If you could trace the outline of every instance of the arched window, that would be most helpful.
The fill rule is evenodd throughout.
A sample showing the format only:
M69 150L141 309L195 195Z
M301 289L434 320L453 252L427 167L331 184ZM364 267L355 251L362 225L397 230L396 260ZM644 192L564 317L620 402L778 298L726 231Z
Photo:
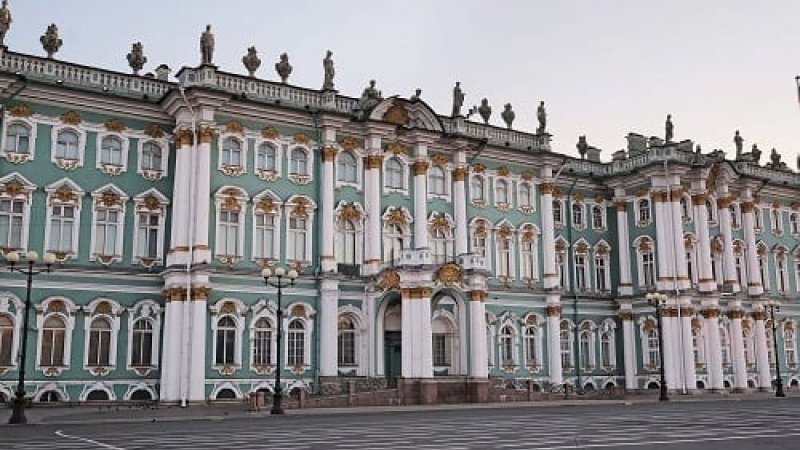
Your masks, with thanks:
M558 225L563 224L563 215L562 204L560 200L553 200L552 204L553 214L554 223Z
M228 256L236 256L241 255L239 244L240 222L240 211L235 209L226 209L219 211L218 237L217 248L217 254Z
M513 270L513 262L512 257L513 251L512 247L513 243L511 234L505 234L502 230L498 233L497 240L497 273L498 277L513 278L514 275Z
M533 193L531 185L526 182L520 185L519 190L519 208L533 208Z
M22 240L22 235L26 201L20 198L5 198L0 200L0 247L8 249L21 249L23 245Z
M577 252L573 255L574 257L575 283L576 289L581 292L586 292L589 288L588 284L587 269L587 261L586 254Z
M658 367L660 363L659 346L659 340L658 331L655 329L651 329L646 332L647 350L647 364L652 367Z
M435 195L446 195L445 174L442 168L438 166L432 166L429 172L428 183L428 193Z
M356 327L352 320L347 317L343 316L339 318L338 325L337 347L338 363L339 366L352 366L356 365Z
M162 171L162 151L160 146L154 142L147 142L142 145L141 164L141 169L151 171Z
M693 361L696 366L700 365L705 363L704 347L704 343L700 328L695 328L691 329L692 343ZM724 350L721 350L723 354L722 356L724 362ZM720 336L721 345L722 347L722 336Z
M433 365L438 368L443 369L450 369L452 365L453 349L453 342L457 339L450 322L446 317L439 316L433 319L431 326L432 328L432 345ZM456 305L454 299L447 297L442 297L437 304L447 303L455 307Z
M153 324L151 320L144 318L140 318L133 323L133 327L131 348L132 352L131 359L131 365L137 367L146 367L153 366L152 350L153 348Z
M773 231L780 234L783 230L782 215L781 210L777 208L773 208L771 211L771 226Z
M12 347L14 331L13 322L9 316L5 315L0 315L0 367L12 366Z
M476 201L481 202L485 201L485 183L483 177L479 175L476 175L472 177L470 189L471 197L472 201Z
M254 218L255 222L254 245L253 253L255 258L278 259L275 251L276 231L276 222L277 218L275 214L261 210L256 212Z
M514 330L509 324L500 329L499 343L501 365L506 366L511 366L515 365L514 350Z
M615 366L613 358L614 354L614 345L612 333L607 331L602 333L600 339L601 359L601 363L604 368L609 368Z
M790 323L785 323L783 327L784 347L785 358L785 362L788 366L792 366L797 363L796 344L794 336L794 326Z
M257 320L254 327L253 346L253 365L263 367L273 364L272 349L273 330L272 323L266 318L262 317Z
M287 259L295 261L306 261L307 259L306 236L308 231L307 228L307 219L300 217L290 217L289 222L287 249Z
M761 209L757 206L753 206L754 223L755 222L754 228L760 232L763 228L763 218Z
M356 229L353 221L345 219L340 219L338 223L336 242L336 250L337 262L341 264L353 265L356 264Z
M792 234L796 234L800 233L800 221L799 217L797 213L792 213L790 216L791 232Z
M123 166L122 143L121 139L115 136L107 136L102 139L101 144L100 164L115 166Z
M95 239L94 254L99 255L116 255L120 252L117 251L118 234L122 217L122 211L116 208L112 208L103 206L99 206L95 211Z
M764 290L769 289L769 273L768 260L765 247L759 246L757 253L757 257L760 275L760 280Z
M600 247L596 253L594 258L595 272L595 286L597 291L602 293L609 291L609 284L610 280L608 268L609 264L608 252L605 247Z
M40 366L64 366L64 361L66 326L63 320L57 316L51 316L46 318L43 324L41 342L42 347L40 353Z
M445 229L438 227L432 229L431 237L432 257L434 264L444 264L449 259L450 255L448 249L449 234Z
M637 203L638 217L638 221L643 224L645 223L649 223L651 219L650 202L648 199L640 199Z
M780 252L775 256L776 268L776 275L777 289L779 293L786 294L788 290L788 281L787 260L785 252Z
M400 259L402 250L405 248L406 235L403 227L397 224L386 224L384 227L384 262L392 262Z
M352 183L357 183L357 163L353 153L346 151L342 151L337 158L337 179L339 182Z
M235 361L237 340L237 329L235 320L229 316L223 316L217 321L216 340L216 353L215 364L219 365L234 364Z
M264 171L275 172L277 167L276 160L276 151L273 145L265 142L258 146L256 154L256 169Z
M495 203L504 204L509 204L508 187L508 183L504 180L497 180L495 184Z
M221 155L221 164L224 166L229 166L238 167L242 165L242 147L239 140L231 137L229 137L225 139L224 138Z
M583 368L588 370L592 369L594 365L594 361L592 347L591 331L585 330L580 333L579 340L580 338L580 347L581 363Z
M649 239L643 239L639 245L639 254L641 265L641 277L639 281L640 285L644 287L650 287L655 285L655 264L652 243Z
M772 320L767 320L765 324L766 332L766 336L768 360L771 367L775 368L775 354L773 345L768 344L774 342L773 339Z
M571 332L567 329L561 329L559 333L560 356L561 360L561 365L563 369L570 369L573 367L572 348L572 339ZM565 328L563 322L562 324L562 328Z
M308 176L308 157L306 153L303 149L299 148L294 148L291 153L290 166L290 174L294 175L303 176Z
M525 329L525 355L526 365L531 368L537 368L541 366L541 357L539 347L539 331L537 327L532 326Z
M584 222L583 219L583 205L579 203L573 203L572 208L572 222L573 226L578 227L583 227Z
M534 240L534 236L523 236L521 243L521 275L524 280L532 281L532 280L536 279L537 269L536 264L537 266L536 252Z
M12 153L21 153L25 154L30 153L30 128L24 124L15 123L8 126L4 151Z
M728 331L726 327L721 324L719 328L720 342L721 360L723 365L727 366L731 364L731 343L729 338Z
M402 162L398 158L392 157L386 161L385 180L385 187L391 189L404 189L404 170Z
M597 204L592 207L592 215L593 227L597 229L601 229L605 228L605 223L604 219L603 208Z
M57 137L55 158L67 160L78 160L79 154L78 148L79 142L78 134L70 130L63 130L58 133Z
M287 339L287 363L289 367L299 366L303 366L305 361L305 328L304 323L300 320L296 319L289 323Z

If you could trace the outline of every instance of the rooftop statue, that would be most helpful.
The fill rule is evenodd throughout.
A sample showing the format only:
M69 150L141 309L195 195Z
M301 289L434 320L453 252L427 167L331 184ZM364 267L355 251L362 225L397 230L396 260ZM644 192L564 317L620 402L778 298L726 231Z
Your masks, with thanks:
M365 88L358 102L358 109L362 115L362 119L366 117L366 114L382 101L382 95L380 91L375 88L376 82L375 80L370 80L369 86Z
M334 74L335 76L334 62L332 59L332 51L328 49L326 56L323 60L324 76L324 80L322 88L324 90L334 90Z
M674 136L674 126L671 118L671 114L668 114L666 119L665 128L665 141L668 142L672 142L672 140Z
M492 111L491 107L488 103L488 98L483 98L480 105L477 110L482 119L484 124L488 124Z
M589 147L588 144L587 140L585 135L581 136L579 136L579 139L577 145L576 143L576 147L581 157L581 159L584 159Z
M64 41L59 37L59 32L57 26L54 24L50 24L47 28L45 34L40 37L40 41L44 50L46 51L48 59L52 59L54 54L58 52Z
M413 102L421 100L422 89L421 88L417 88L415 91L415 92L410 99L410 101L414 101Z
M537 117L539 124L537 130L537 134L541 134L546 133L546 124L547 116L544 104L544 101L541 101L537 109Z
M757 164L759 163L762 152L757 146L757 144L753 144L751 151L752 161L756 163Z
M289 62L289 58L287 53L281 53L279 61L275 65L275 69L280 77L283 84L287 83L289 77L293 70L292 66Z
M12 18L10 10L8 7L8 0L2 0L2 7L0 7L0 46L5 46L5 41L4 43L5 36L9 29L12 22Z
M200 47L202 60L201 61L203 65L213 65L213 55L215 44L215 39L214 35L211 31L211 25L207 25L205 31L201 34L200 43Z
M463 104L465 96L460 86L460 82L457 81L454 87L453 92L453 100L452 117L461 116L461 111Z
M743 153L743 143L744 141L740 134L739 130L735 130L735 135L733 139L735 144L736 150L736 160L740 160Z
M504 111L501 113L501 117L505 122L508 129L511 129L513 122L515 118L515 114L510 103L506 103L504 107Z
M248 72L250 77L254 77L256 72L261 64L261 60L257 54L257 50L254 45L247 49L247 54L242 58L242 62Z
M132 69L134 75L138 75L139 72L147 62L147 59L143 52L143 46L141 42L137 42L132 44L132 49L127 55L127 60L129 65Z

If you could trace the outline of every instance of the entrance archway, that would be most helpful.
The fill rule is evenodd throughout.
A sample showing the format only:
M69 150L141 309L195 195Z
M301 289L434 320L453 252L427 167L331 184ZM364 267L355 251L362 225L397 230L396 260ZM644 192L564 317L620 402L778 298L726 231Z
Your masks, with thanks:
M397 378L402 375L402 304L399 295L394 294L386 298L379 317L382 323L381 337L383 345L379 347L381 350L383 372L386 378L389 387L396 387Z

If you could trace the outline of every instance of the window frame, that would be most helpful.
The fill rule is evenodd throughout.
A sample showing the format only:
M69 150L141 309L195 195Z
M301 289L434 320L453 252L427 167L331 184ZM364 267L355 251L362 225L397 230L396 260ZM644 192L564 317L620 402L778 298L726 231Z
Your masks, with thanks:
M170 148L168 138L149 138L139 137L137 145L137 173L146 179L152 181L156 181L165 178L168 173ZM144 167L146 146L153 145L158 147L161 152L161 163L159 167L148 168Z
M363 159L362 155L354 150L342 150L337 153L334 162L334 178L336 187L350 186L360 191L363 180L363 174L364 170L363 163ZM341 179L341 175L340 171L345 167L341 161L342 157L348 157L352 158L352 164L349 164L354 172L352 179Z
M281 143L276 140L260 138L254 142L253 161L254 172L261 180L268 181L274 181L282 176L283 148ZM263 167L259 164L259 160L263 146L264 147L272 149L274 153L274 168L271 170Z
M121 133L117 132L102 131L97 133L95 158L96 168L102 172L109 175L118 175L127 171L128 167L128 162L130 142L127 136ZM107 139L114 139L119 141L120 145L120 156L121 160L119 165L102 162L103 143Z
M6 158L9 162L20 163L24 163L35 159L35 154L37 139L37 122L27 117L12 116L8 108L4 108L4 118L2 126L2 141L0 144L0 157ZM7 135L11 127L16 125L21 125L26 127L28 131L28 152L26 153L7 151L6 146Z
M141 193L134 197L134 202L133 245L132 249L131 262L135 264L140 264L146 267L151 267L155 265L164 263L164 253L166 226L167 209L170 203L169 199L155 188L151 188ZM145 255L140 252L140 241L141 215L146 215L150 216L159 215L159 222L156 237L156 253L155 258L151 258L150 255ZM148 229L153 225L147 224Z
M384 158L382 164L383 180L382 187L384 193L395 193L408 194L409 178L409 169L407 160L401 153ZM389 173L390 162L394 162L399 165L400 173L400 186L393 186L389 184L391 177Z

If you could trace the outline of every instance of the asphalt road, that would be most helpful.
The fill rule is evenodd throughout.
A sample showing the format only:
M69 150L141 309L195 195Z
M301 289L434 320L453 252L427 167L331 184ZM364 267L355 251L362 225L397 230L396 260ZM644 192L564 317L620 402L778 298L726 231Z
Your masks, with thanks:
M601 449L732 450L736 449L785 450L800 449L800 399L789 398L760 401L727 401L657 404L471 409L462 410L339 414L331 415L289 415L281 417L144 423L122 423L79 425L42 425L0 428L0 448L33 450L50 449L219 449L323 450L394 449Z

